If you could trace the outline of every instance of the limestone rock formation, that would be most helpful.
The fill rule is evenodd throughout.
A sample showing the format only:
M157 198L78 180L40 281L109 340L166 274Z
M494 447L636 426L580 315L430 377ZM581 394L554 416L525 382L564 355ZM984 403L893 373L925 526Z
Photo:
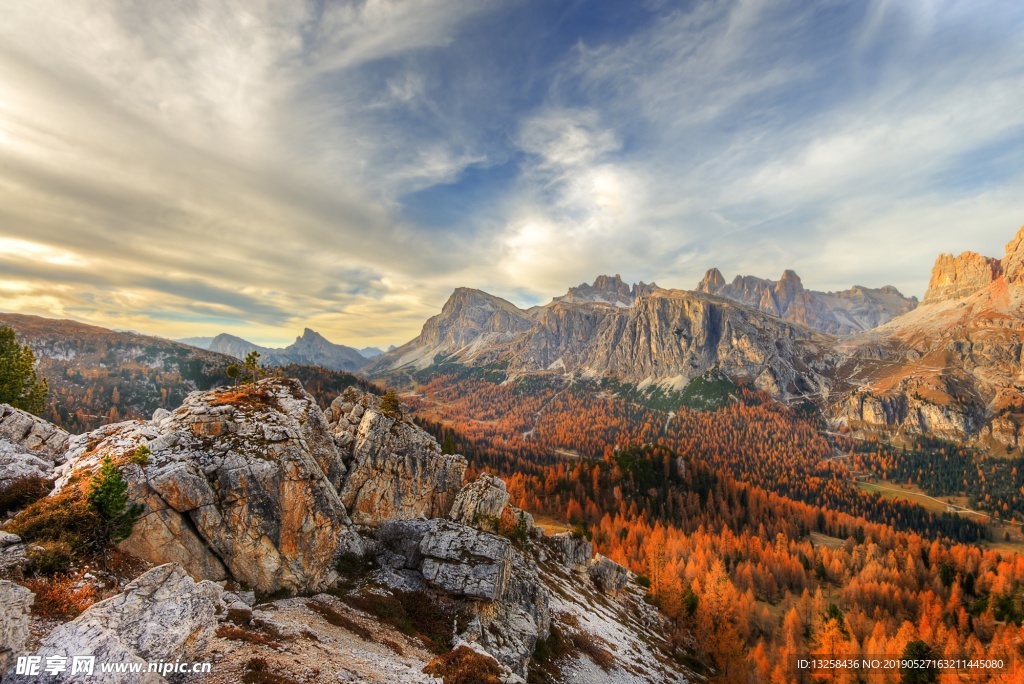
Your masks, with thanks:
M727 283L718 268L711 268L697 286L696 291L730 299L772 315L834 335L848 335L877 327L917 306L917 299L904 297L895 287L869 288L856 285L846 291L822 292L805 289L799 276L793 270L786 270L778 281L749 276L736 276L732 283Z
M58 486L94 471L106 454L120 462L133 500L141 502L145 511L123 548L153 563L179 562L194 576L218 580L229 572L236 580L266 594L280 590L314 590L333 580L331 563L349 536L349 520L337 490L347 472L321 411L296 380L267 379L250 388L226 388L190 395L180 408L156 422L131 422L112 425L73 440L68 464ZM146 465L131 464L131 455L143 444L152 452Z
M149 570L127 585L122 593L93 605L77 618L54 629L41 643L37 654L45 656L65 656L71 663L71 657L77 655L94 655L97 662L145 663L152 661L198 660L216 627L216 611L223 591L217 584L208 581L196 582L177 564L166 564ZM38 677L35 682L124 682L124 674L100 674L98 666L93 677L65 674ZM163 677L144 673L136 682L164 682Z
M335 442L348 464L349 472L339 495L355 524L376 525L389 521L425 517L430 518L446 516L462 484L467 461L461 456L442 454L440 445L427 433L402 417L385 415L380 409L380 397L349 388L331 404L328 415Z
M452 521L465 525L478 525L482 520L489 519L499 522L505 509L509 504L510 497L504 481L485 472L476 480L466 485L458 494L452 506L449 516Z
M0 404L0 439L22 447L27 450L44 454L59 462L67 446L69 436L67 432L38 417L6 404Z
M599 303L622 307L632 306L637 297L648 294L660 288L654 283L649 284L641 282L631 286L623 281L619 274L613 276L602 275L597 277L592 285L585 283L570 288L566 295L554 298L553 302L582 303Z
M566 532L545 537L546 544L553 552L553 559L566 569L572 571L585 570L593 555L593 544L584 537Z
M37 454L4 440L0 440L0 490L18 480L31 477L36 478L53 479L54 462L42 454Z
M629 573L626 568L599 554L591 560L587 572L597 587L610 596L617 596L626 586L629 580Z
M0 580L0 604L3 608L0 612L0 678L17 656L23 654L29 635L29 613L34 600L34 594L24 587L6 580Z
M965 252L955 257L951 254L942 254L936 259L927 291L922 303L931 304L952 299L957 299L969 296L987 287L1003 273L998 260L972 252Z
M376 537L379 543L378 561L390 582L400 582L403 588L416 579L447 594L467 598L473 618L459 639L477 644L519 675L525 677L527 664L539 639L547 638L550 628L549 591L540 583L536 564L512 546L508 539L467 526L443 520L388 522L377 530Z
M1024 279L1024 226L1022 226L1011 241L1007 244L1004 256L1000 263L1001 269L1008 283L1016 284L1021 283Z

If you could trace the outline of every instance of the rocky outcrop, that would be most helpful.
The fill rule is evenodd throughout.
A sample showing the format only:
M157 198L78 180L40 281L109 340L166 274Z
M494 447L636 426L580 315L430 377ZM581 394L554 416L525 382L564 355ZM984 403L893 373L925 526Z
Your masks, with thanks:
M0 440L45 458L52 463L61 463L68 444L69 434L60 428L38 417L6 404L0 404Z
M959 299L973 294L987 287L1003 274L999 260L971 252L965 252L955 257L951 254L942 254L936 260L925 296L921 304L932 304L953 299Z
M54 462L42 454L37 454L4 440L0 440L0 491L16 481L27 478L34 478L53 479Z
M387 416L380 409L380 397L349 388L331 404L328 415L335 442L348 464L349 472L339 495L355 524L379 525L385 522L423 517L430 518L446 516L462 484L467 461L461 456L442 453L440 445L427 433L401 416Z
M588 574L596 586L609 596L617 596L627 586L629 579L629 572L626 568L599 554L592 559L587 570Z
M1024 282L1024 226L1022 226L1011 241L1006 245L1005 254L1000 263L1001 269L1008 283L1017 284Z
M6 580L0 580L0 614L0 677L2 677L17 656L23 654L29 635L29 614L35 595L24 587Z
M714 268L708 271L697 286L696 291L730 299L769 314L834 335L848 335L877 327L917 306L917 299L904 297L895 287L869 288L856 285L848 290L835 292L820 292L805 289L799 276L793 270L786 270L778 281L748 276L737 276L731 283L727 283L719 270Z
M145 511L123 547L131 553L155 563L178 562L196 577L219 579L228 575L260 592L316 590L333 582L332 562L342 546L350 541L349 520L336 488L341 485L346 469L321 410L296 380L267 379L250 388L226 388L190 395L180 408L156 422L130 422L113 425L73 440L70 461L58 487L92 472L107 454L122 464L132 499L141 503ZM152 452L144 466L132 462L132 454L143 444Z
M465 631L457 636L462 641L477 644L519 675L525 677L527 664L539 639L547 638L550 628L549 591L539 582L536 564L503 537L448 521L436 520L389 522L377 530L378 556L383 582L402 588L415 587L417 582L468 601L467 609L473 616Z
M40 644L37 654L45 656L64 656L69 664L73 655L95 655L97 663L142 663L144 670L148 661L173 662L179 660L199 660L216 627L216 613L222 592L220 586L208 581L196 582L177 564L167 564L152 569L130 582L121 594L95 604L71 622L58 626ZM125 674L101 674L97 665L94 676L71 675L67 672L60 675L42 676L32 681L47 682L125 682ZM136 682L164 682L163 677L143 673Z
M509 503L510 496L508 492L504 481L485 472L476 480L464 486L455 499L449 515L450 519L463 525L478 526L484 521L489 519L498 522Z
M544 553L544 558L550 555L553 560L567 570L578 571L585 569L593 557L593 544L584 537L566 532L545 537L546 547L551 553Z

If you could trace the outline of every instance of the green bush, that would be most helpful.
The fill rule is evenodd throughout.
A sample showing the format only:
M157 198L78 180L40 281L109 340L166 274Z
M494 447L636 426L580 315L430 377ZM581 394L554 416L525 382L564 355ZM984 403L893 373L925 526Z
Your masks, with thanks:
M10 511L19 510L44 497L53 489L49 481L41 477L27 477L12 481L4 487L0 487L0 514Z

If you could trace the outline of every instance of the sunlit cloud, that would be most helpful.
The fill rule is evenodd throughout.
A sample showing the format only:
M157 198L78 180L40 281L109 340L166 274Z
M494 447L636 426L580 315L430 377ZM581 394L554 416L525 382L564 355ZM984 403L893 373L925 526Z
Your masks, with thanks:
M0 308L174 336L234 333L265 343L288 343L307 325L342 343L384 345L409 339L457 285L486 289L525 305L541 302L603 272L690 288L707 268L772 277L794 267L807 285L821 290L890 283L920 297L936 253L972 249L996 255L1024 217L1019 190L1024 180L1024 10L1012 3L923 2L830 4L756 1L673 3L405 0L309 3L13 3L0 28Z

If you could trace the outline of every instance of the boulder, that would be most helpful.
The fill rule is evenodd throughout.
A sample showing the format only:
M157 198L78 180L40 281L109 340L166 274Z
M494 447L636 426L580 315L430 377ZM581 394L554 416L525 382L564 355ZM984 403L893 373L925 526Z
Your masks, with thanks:
M70 458L57 487L96 470L106 454L120 462L133 500L143 504L144 513L122 548L153 563L177 562L196 578L219 579L229 575L260 593L319 590L334 581L333 560L351 537L348 517L336 489L347 472L321 411L297 381L274 378L243 388L223 388L189 395L182 406L156 423L135 421L108 426L73 441ZM140 444L152 451L146 464L133 463L131 458Z
M62 463L70 435L62 429L36 416L6 404L0 404L0 439L21 447L26 450L43 455L52 463Z
M4 531L0 531L0 572L7 574L17 573L24 569L28 562L25 551L25 546L19 536Z
M420 570L427 581L450 594L493 601L502 596L510 576L512 552L511 543L505 538L441 520L431 520L427 531L419 545L419 551L423 558Z
M71 622L58 626L40 644L37 655L67 657L69 663L74 655L94 655L97 665L93 677L67 674L42 676L32 681L45 682L126 682L124 674L100 674L98 664L104 662L199 661L217 626L216 612L223 590L213 582L192 580L180 565L167 564L152 569L130 582L122 593L93 605ZM143 673L136 682L164 682L163 677Z
M0 491L18 480L29 478L38 478L53 479L54 464L52 460L48 460L45 456L31 452L20 446L0 438Z
M453 521L464 525L477 526L483 520L490 519L496 522L500 521L502 514L509 502L510 497L504 481L485 472L476 480L464 486L456 497L448 517Z
M23 654L29 635L29 612L35 596L31 591L15 583L5 580L0 580L0 604L3 608L0 612L0 677L5 672L17 656Z
M593 544L584 537L578 537L568 532L546 536L547 545L552 552L552 558L567 570L572 571L577 571L585 569L593 556Z
M624 567L608 558L599 554L594 557L589 566L588 573L595 585L606 594L614 597L625 588L629 580L629 571Z
M380 397L349 388L333 402L328 412L335 441L349 465L350 471L339 495L354 523L375 527L389 521L442 517L448 515L455 497L461 488L467 461L461 456L442 454L440 446L427 432L401 417L385 415L380 409Z

